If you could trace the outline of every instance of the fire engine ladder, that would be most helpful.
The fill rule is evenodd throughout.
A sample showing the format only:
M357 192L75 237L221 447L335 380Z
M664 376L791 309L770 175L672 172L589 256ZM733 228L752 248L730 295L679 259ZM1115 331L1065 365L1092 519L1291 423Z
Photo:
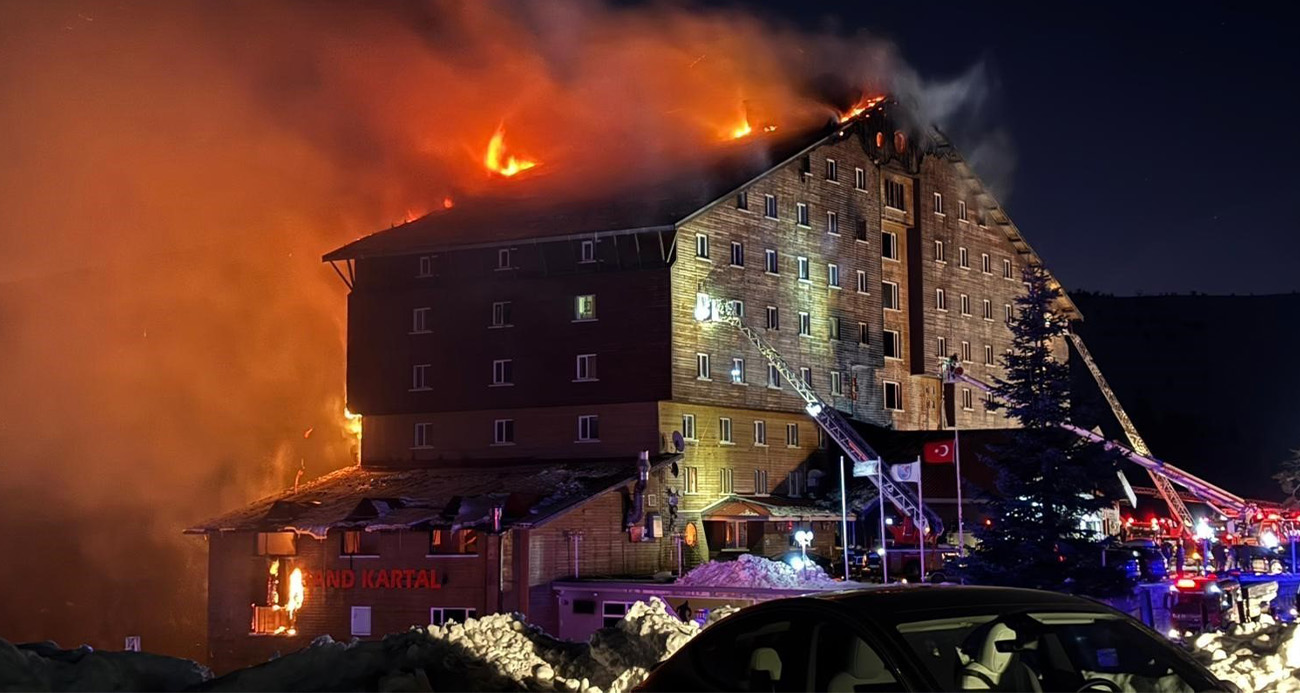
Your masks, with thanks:
M1218 509L1225 508L1238 514L1240 520L1247 520L1258 508L1244 499L1177 467L1109 440L1098 434L1073 424L1061 424L1063 428L1091 442L1099 443L1120 451L1124 457L1155 475L1182 486L1207 503ZM947 359L944 364L943 378L945 382L963 381L970 384L987 393L992 390L988 384L964 373L963 369L951 359Z
M757 332L745 325L730 301L712 299L705 293L697 297L697 319L719 322L736 328L780 374L806 403L805 410L830 438L834 440L855 464L884 464L879 456L835 409L824 401L786 362L779 352L765 341ZM942 521L934 511L921 505L916 495L904 485L894 481L890 475L883 472L868 476L877 486L882 496L887 499L919 528L928 527L936 536L942 533Z

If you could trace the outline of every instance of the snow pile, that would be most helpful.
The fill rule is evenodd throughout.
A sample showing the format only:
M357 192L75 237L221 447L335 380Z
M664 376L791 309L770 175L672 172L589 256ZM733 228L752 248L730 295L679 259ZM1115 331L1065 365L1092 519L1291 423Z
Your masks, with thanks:
M1236 629L1231 634L1205 633L1195 638L1193 655L1222 680L1234 683L1244 691L1273 691L1277 693L1300 693L1300 679L1296 676L1300 668L1300 636L1295 626L1280 626L1267 622L1259 625L1250 624Z
M742 554L737 560L721 562L713 561L703 563L679 578L676 584L695 586L783 589L818 589L846 587L847 583L832 579L821 567L814 564L802 571L796 570L786 563L748 554Z
M52 643L13 645L0 639L0 690L16 691L87 690L175 691L195 688L213 676L209 670L193 661L139 652L100 652L86 646L72 650L64 650Z

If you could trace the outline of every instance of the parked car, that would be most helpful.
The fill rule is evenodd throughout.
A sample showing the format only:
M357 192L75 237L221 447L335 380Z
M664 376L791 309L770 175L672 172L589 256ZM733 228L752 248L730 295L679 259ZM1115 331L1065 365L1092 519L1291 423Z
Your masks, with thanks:
M1185 652L1129 616L1089 599L1035 590L947 585L890 586L765 602L742 610L704 631L652 671L640 688L646 691L723 690L756 691L898 691L1000 690L1019 691L1236 691L1232 685L1218 680Z
M1168 565L1164 554L1153 540L1132 540L1123 543L1124 548L1131 549L1134 553L1139 565L1139 579L1143 582L1161 582L1169 577Z

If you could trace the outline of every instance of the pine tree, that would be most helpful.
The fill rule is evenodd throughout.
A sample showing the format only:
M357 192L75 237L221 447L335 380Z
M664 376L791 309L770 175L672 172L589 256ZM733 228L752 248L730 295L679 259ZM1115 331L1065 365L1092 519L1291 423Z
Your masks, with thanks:
M1281 490L1289 496L1284 503L1286 507L1294 507L1298 501L1297 496L1300 492L1300 450L1292 450L1292 457L1282 462L1279 466L1279 470L1272 478L1279 483Z
M1012 351L1003 358L1004 377L994 379L990 406L1003 410L1022 427L1010 434L1008 442L992 449L993 456L985 462L997 472L996 493L988 500L989 522L975 530L980 545L973 549L962 572L971 583L1031 587L1104 596L1124 592L1131 586L1119 565L1102 566L1104 548L1113 540L1096 536L1082 525L1085 517L1093 516L1112 502L1102 493L1114 485L1117 457L1099 445L1087 443L1059 427L1070 419L1069 367L1052 349L1062 347L1069 323L1053 311L1062 294L1042 267L1030 267L1025 270L1026 293L1016 300L1017 310L1009 325L1014 334Z

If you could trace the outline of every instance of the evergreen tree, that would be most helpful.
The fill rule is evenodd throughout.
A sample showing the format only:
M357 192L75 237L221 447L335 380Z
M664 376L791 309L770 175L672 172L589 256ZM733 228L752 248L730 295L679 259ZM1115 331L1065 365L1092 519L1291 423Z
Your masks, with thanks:
M1292 457L1279 465L1279 471L1272 477L1279 483L1281 490L1289 496L1283 504L1288 507L1296 506L1298 501L1297 496L1300 492L1300 450L1292 450Z
M1117 457L1102 446L1086 442L1058 426L1070 420L1069 367L1053 350L1063 348L1069 322L1054 313L1054 305L1063 296L1042 267L1030 267L1025 270L1026 293L1016 300L1017 310L1009 325L1013 332L1013 349L1002 359L1006 376L994 379L990 404L1021 424L1004 445L993 448L994 458L985 461L997 472L996 494L991 494L988 506L990 522L974 531L980 544L972 551L962 573L974 583L1038 588L1103 596L1122 592L1131 587L1120 565L1103 566L1103 549L1114 540L1098 537L1082 523L1112 502L1103 493L1115 486Z

